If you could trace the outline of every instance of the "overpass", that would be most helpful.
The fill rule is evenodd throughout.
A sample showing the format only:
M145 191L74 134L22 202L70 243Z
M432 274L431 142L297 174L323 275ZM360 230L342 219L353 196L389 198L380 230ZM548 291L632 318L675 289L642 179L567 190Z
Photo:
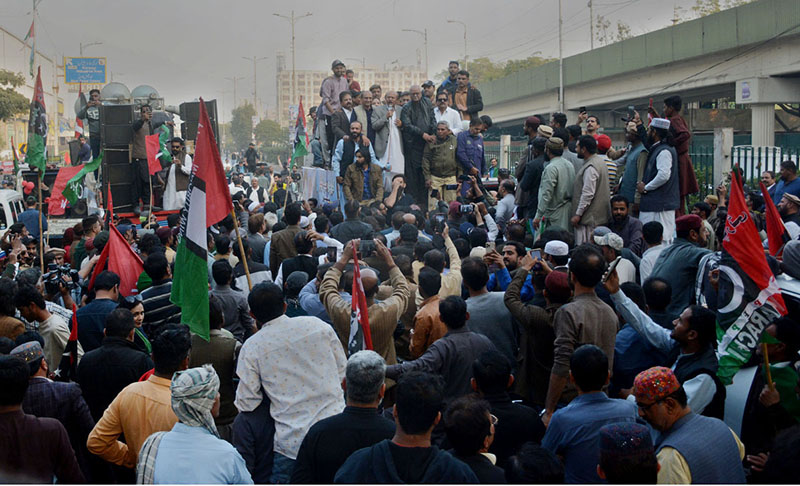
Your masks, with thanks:
M570 123L575 121L580 107L586 107L589 113L598 115L603 128L620 128L628 106L633 104L643 115L651 97L659 111L664 97L679 93L686 102L726 99L752 105L752 145L773 145L776 102L800 103L800 0L759 0L745 5L655 31L563 59L564 91L564 107ZM559 62L555 61L480 85L486 113L502 127L516 125L532 114L549 114L559 110ZM758 91L759 96L746 96L751 90Z

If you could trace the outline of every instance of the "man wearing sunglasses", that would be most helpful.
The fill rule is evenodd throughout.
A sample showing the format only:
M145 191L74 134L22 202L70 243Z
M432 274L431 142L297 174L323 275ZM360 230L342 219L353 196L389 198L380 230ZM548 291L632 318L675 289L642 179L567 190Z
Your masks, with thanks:
M442 121L446 121L453 135L457 136L459 132L463 131L462 124L462 119L460 113L456 110L448 106L448 96L446 90L436 95L436 106L434 110L435 119L437 124Z

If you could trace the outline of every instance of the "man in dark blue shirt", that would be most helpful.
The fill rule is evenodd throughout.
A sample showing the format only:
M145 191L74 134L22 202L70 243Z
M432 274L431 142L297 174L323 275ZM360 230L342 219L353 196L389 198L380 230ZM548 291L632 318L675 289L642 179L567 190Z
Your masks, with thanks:
M570 359L570 381L575 384L579 395L567 406L554 412L542 442L542 446L557 455L563 457L566 483L597 483L601 482L596 470L600 454L599 429L605 424L624 422L635 422L638 412L636 405L627 400L611 399L601 390L608 384L610 376L608 358L599 347L588 344L576 349Z
M38 239L40 235L39 230L39 212L36 208L37 201L35 197L31 195L26 198L26 210L19 214L16 220L24 225L31 237ZM46 217L42 216L42 231L47 231L48 227Z
M798 180L797 171L797 167L794 162L790 160L786 160L780 164L780 179L775 189L772 197L775 204L779 204L784 193L788 193L800 197L800 180Z
M118 306L120 278L116 273L109 271L104 271L95 278L94 288L96 296L94 300L77 311L78 339L85 353L101 347L104 336L105 321L107 317Z

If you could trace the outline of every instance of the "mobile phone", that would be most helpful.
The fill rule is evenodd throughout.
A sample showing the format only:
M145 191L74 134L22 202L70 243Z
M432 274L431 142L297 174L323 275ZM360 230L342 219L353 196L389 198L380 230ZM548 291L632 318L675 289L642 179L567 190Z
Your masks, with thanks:
M374 253L375 249L375 244L373 240L365 239L361 239L359 246L359 251L363 259L370 256Z
M541 250L535 249L534 250L530 250L530 256L535 259L541 259Z
M337 254L337 248L332 246L327 247L327 252L326 256L329 263L333 263L337 261L338 259Z
M490 241L486 243L486 246L487 252L495 251L496 249L496 244L494 241Z
M446 186L445 184L445 189L448 190L455 190L458 188L458 184L447 184Z
M587 111L585 106L581 106L579 109L580 114L581 113L585 113Z
M470 204L462 204L459 209L460 213L466 214L471 213L474 211L474 207Z
M604 284L608 280L610 276L615 270L617 266L622 258L623 257L619 256L610 264L608 269L603 277L603 279L602 280Z
M432 191L431 189L430 197L433 198L439 198L439 192L437 189L433 189Z
M445 224L445 216L440 214L434 216L434 220L435 232L440 234L443 232Z
M633 120L635 108L633 105L629 105L628 108L628 121Z

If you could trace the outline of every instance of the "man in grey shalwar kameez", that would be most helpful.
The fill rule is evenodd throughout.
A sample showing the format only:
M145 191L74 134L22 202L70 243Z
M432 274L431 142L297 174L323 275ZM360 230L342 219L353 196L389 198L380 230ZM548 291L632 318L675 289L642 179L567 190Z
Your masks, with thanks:
M558 227L566 230L570 228L571 199L575 175L573 164L562 157L564 146L564 141L556 137L552 137L546 142L545 153L545 158L549 160L543 171L538 197L538 207L533 223L539 234L552 227Z

